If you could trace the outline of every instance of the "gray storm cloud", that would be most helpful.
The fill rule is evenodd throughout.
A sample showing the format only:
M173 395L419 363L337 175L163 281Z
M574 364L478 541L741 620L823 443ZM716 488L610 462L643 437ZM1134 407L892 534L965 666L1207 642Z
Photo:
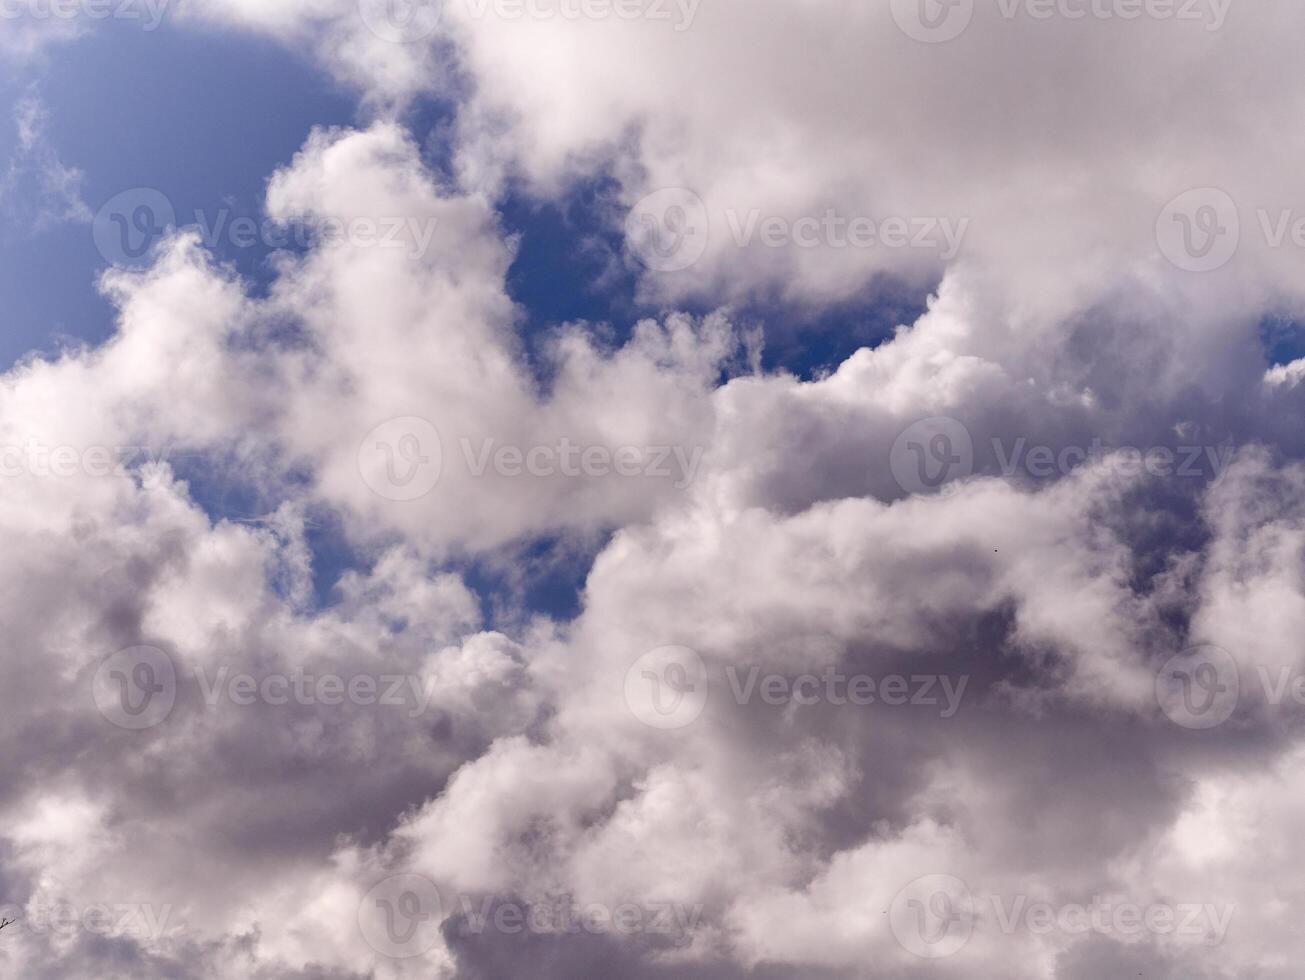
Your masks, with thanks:
M238 24L311 51L359 89L376 119L353 130L316 131L267 186L270 217L314 222L393 218L400 248L350 236L280 259L270 289L254 293L188 232L161 243L146 268L105 273L118 329L105 343L19 364L0 379L0 612L6 627L0 883L12 925L0 932L0 962L9 976L166 978L651 977L1085 980L1107 976L1289 980L1303 951L1292 911L1305 888L1297 863L1305 525L1302 362L1269 366L1259 328L1297 312L1298 10L1279 4L704 3L664 21L637 3L548 18L542 5L447 3L420 37L389 38L366 3L189 0L172 11L184 25ZM597 174L612 177L642 292L668 309L615 344L598 324L572 323L527 346L506 280L515 254L493 207L509 179L543 200ZM731 305L763 295L818 309L871 289L885 276L930 294L923 316L812 379L759 367ZM575 616L493 606L465 564L529 564L531 543L561 539L588 568ZM397 110L422 93L455 99L455 180L436 180ZM275 503L259 522L214 517L184 461L197 459ZM316 601L311 526L328 515L365 561ZM690 234L650 256L637 236L661 221ZM671 188L671 209L639 221L641 202Z

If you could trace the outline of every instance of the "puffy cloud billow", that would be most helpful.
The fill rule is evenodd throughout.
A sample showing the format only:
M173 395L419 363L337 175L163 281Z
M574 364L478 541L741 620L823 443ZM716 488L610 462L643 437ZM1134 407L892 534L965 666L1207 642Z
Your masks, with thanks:
M1297 7L1265 0L882 0L445 0L175 0L170 29L268 35L353 87L362 110L354 128L316 128L266 184L265 214L276 227L311 226L306 246L275 251L266 283L248 282L188 228L101 275L116 326L109 339L19 361L0 380L0 615L5 627L0 820L0 970L13 977L353 980L636 977L916 980L1294 980L1305 952L1297 829L1305 810L1305 359L1292 360L1305 250ZM643 321L538 326L514 289L523 243L503 203L567 201L579 187L594 193L613 278L632 275ZM902 289L922 297L921 316L825 370L764 360L756 318L816 315ZM13 54L95 27L94 18L35 17L27 0L6 9ZM542 602L528 586L563 561L583 566L575 602ZM94 235L132 233L130 209L96 217ZM433 99L453 110L433 135L413 109Z

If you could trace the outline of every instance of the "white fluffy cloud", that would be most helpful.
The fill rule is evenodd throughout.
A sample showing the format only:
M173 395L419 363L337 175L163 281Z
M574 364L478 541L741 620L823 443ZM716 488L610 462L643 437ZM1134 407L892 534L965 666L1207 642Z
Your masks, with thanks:
M450 2L426 39L400 45L351 3L193 2L183 12L310 45L386 110L425 90L458 96L457 181L447 187L424 168L417 138L389 116L361 130L318 131L268 184L267 213L343 233L276 262L274 282L258 295L184 233L161 246L149 269L105 275L119 330L106 344L16 366L0 380L0 538L10 559L0 585L7 635L0 877L18 923L0 932L0 961L14 975L127 977L869 976L1085 980L1110 975L1287 980L1303 950L1293 908L1303 528L1300 362L1268 370L1256 330L1262 316L1297 306L1294 246L1270 247L1259 219L1297 201L1291 39L1301 15L1280 5L1188 6L1208 19L1034 17L1021 6L979 4L966 32L942 45L911 39L898 23L912 5L703 3L682 26L649 18L541 19ZM691 187L703 200L712 235L692 267L642 276L647 297L711 299L714 315L663 314L614 343L597 324L569 323L532 346L505 283L515 250L494 209L506 176L545 196L601 172L615 176L626 204L659 187ZM771 294L817 307L865 291L883 274L936 287L920 320L810 381L752 366L726 302ZM754 209L778 217L942 217L970 222L958 257L909 248L734 247L728 229ZM528 564L531 545L559 537L591 562L576 616L491 610L465 563ZM1171 197L1198 186L1222 187L1242 210L1240 249L1222 269L1176 268L1155 230ZM336 519L361 561L316 601L313 521ZM272 505L255 519L225 519L205 505L212 483L236 485ZM973 451L942 494L914 495L910 467L953 457L964 440ZM531 916L556 907L590 910L573 930ZM90 927L100 910L130 913L131 928ZM873 703L849 697L851 677L875 682ZM1167 667L1194 643L1223 652ZM1228 220L1201 198L1189 221Z
M856 7L834 1L588 4L577 0L459 0L391 6L310 0L249 4L234 0L197 0L184 9L289 37L314 37L326 62L387 106L424 90L459 94L462 178L471 186L494 187L506 176L520 175L548 194L580 175L607 171L618 178L625 205L660 188L689 188L701 198L709 234L704 256L688 270L648 277L653 294L732 296L767 287L807 303L847 297L885 271L928 283L958 254L994 280L1010 310L1063 317L1090 308L1128 284L1135 301L1148 291L1177 292L1193 280L1175 274L1156 238L1163 217L1168 241L1182 229L1165 207L1189 189L1216 188L1241 212L1240 249L1215 292L1223 315L1271 303L1295 304L1298 246L1289 244L1297 188L1295 126L1301 96L1289 79L1302 14L1283 4L1206 0L1196 3L886 3ZM905 220L916 247L844 245L852 219ZM821 221L804 229L812 247L767 247L760 223L769 218ZM922 42L921 15L958 16L965 30L945 43ZM1268 132L1271 152L1245 152ZM945 219L953 234L921 223Z

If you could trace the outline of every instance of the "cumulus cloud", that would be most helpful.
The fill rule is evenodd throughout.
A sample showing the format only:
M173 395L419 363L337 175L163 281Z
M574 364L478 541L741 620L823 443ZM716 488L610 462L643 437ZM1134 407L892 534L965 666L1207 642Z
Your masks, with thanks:
M692 269L647 279L650 293L725 297L775 287L797 300L828 301L856 292L884 271L927 283L958 257L994 277L1011 308L1064 317L1121 290L1173 297L1180 282L1163 246L1182 239L1181 215L1209 207L1240 218L1240 248L1217 293L1241 313L1258 303L1295 304L1294 249L1283 247L1296 201L1292 143L1299 94L1287 83L1299 13L1280 4L1210 2L1148 5L991 3L939 5L959 31L929 29L930 4L752 3L455 2L378 5L292 0L270 5L206 0L199 12L287 37L310 30L352 40L321 51L327 63L386 103L425 89L463 95L459 112L462 179L482 188L519 175L547 194L583 173L616 176L626 206L661 188L686 188L696 196L706 240ZM1275 133L1272 153L1242 152L1266 130ZM457 73L411 68L429 58L458 65Z
M1302 622L1302 361L1270 367L1257 332L1265 314L1294 312L1295 86L1287 46L1301 15L1281 5L1166 7L1173 15L1038 15L1018 3L979 4L948 41L928 4L691 4L566 17L450 3L430 22L376 4L193 2L183 12L306 45L366 92L379 119L357 130L317 130L267 185L268 216L317 230L312 247L275 255L271 285L256 291L183 231L159 245L146 268L104 274L118 329L105 344L20 363L0 379L0 538L10 559L0 590L8 640L0 873L13 924L0 933L0 961L17 976L174 977L934 977L1072 980L1118 975L1287 980L1302 950L1293 910ZM624 341L597 323L567 323L530 345L506 281L517 247L495 210L506 179L546 198L597 174L615 179L613 220L662 315L631 325ZM815 378L756 367L728 302L763 295L824 308L887 276L931 291L923 316ZM515 607L499 623L476 563L529 563L531 546L560 537L590 564L574 616ZM424 91L458 98L454 179L438 180L394 110ZM838 244L853 218L964 230L959 250ZM318 600L312 522L336 520L358 561ZM204 505L215 473L271 504L259 521L234 520ZM635 203L664 188L685 188L660 213ZM37 145L39 112L27 107L24 146ZM687 315L674 303L706 298L714 314ZM732 236L755 219L752 245Z

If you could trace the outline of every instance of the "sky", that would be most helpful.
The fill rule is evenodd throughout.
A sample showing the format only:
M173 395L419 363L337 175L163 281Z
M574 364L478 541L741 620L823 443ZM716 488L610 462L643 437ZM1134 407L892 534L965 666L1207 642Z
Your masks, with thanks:
M0 515L4 762L0 764L0 974L35 978L333 980L661 977L862 980L1296 980L1305 707L1305 342L1305 191L1297 51L1305 12L1266 0L883 0L0 0Z
M121 192L141 187L158 189L168 198L183 225L198 221L219 232L214 253L256 285L270 279L266 261L273 248L261 240L244 247L221 234L220 217L264 219L262 196L270 172L289 163L313 126L349 126L363 117L357 94L308 58L264 38L228 29L184 30L167 21L148 33L136 21L109 20L77 40L43 51L38 64L5 65L0 91L8 107L35 99L45 111L45 139L60 161L81 173L80 198L93 211ZM658 308L635 299L635 276L603 277L619 239L597 214L607 183L594 179L556 200L509 194L498 203L504 227L522 235L521 251L510 278L512 293L524 306L531 332L574 319L611 322L618 329ZM8 366L33 351L54 352L62 342L103 341L112 332L114 311L95 288L106 263L80 221L38 222L13 214L0 245L7 315L0 356ZM883 317L892 300L870 290L840 310L802 310L781 320L786 366L798 372L827 369L862 343L876 341L897 324ZM406 107L404 118L424 140L428 165L438 167L447 163L449 105L433 94ZM17 128L11 124L0 136L0 156L9 161L17 153ZM746 313L763 322L777 311L766 305Z
M58 161L80 172L79 195L90 213L124 193L145 187L163 193L180 226L200 225L216 260L232 265L254 290L264 289L274 276L269 261L275 242L233 240L231 221L266 218L262 200L269 173L290 162L313 126L349 126L365 113L355 93L311 60L263 38L224 29L186 30L165 21L150 32L133 20L109 19L97 30L44 52L39 62L7 66L6 105L34 102L43 108L43 139ZM505 232L521 236L507 287L520 306L525 341L576 319L605 324L620 337L641 317L659 313L660 305L638 296L635 271L611 269L621 237L602 220L612 182L601 178L581 182L554 201L511 189L496 206ZM113 264L97 249L88 214L72 221L34 220L11 203L13 213L0 248L7 316L0 357L9 366L34 352L49 354L80 343L100 343L113 333L115 310L96 287L100 274ZM738 306L735 314L771 334L764 361L803 376L829 370L862 345L876 343L921 310L926 291L891 284L827 308L790 310L766 296ZM433 168L448 167L450 107L434 94L404 107L403 119L423 141L423 159ZM358 558L330 522L316 529L315 591L327 603L338 575ZM530 606L553 612L574 611L585 568L566 561L544 571ZM260 517L259 501L223 485L207 493L211 472L185 470L198 502L215 517ZM6 132L0 155L17 156L17 126ZM496 593L504 584L491 570L470 567ZM34 191L37 172L14 195ZM702 302L680 306L705 313Z

